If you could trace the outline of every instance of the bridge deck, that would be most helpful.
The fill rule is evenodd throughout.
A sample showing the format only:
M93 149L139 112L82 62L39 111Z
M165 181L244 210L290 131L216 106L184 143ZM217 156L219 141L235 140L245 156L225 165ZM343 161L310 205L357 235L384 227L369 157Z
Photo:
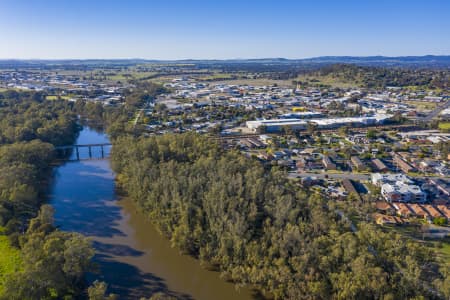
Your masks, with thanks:
M113 144L109 143L101 143L99 144L76 144L72 145L60 146L55 147L56 150L63 149L77 148L88 147L99 147L110 146Z

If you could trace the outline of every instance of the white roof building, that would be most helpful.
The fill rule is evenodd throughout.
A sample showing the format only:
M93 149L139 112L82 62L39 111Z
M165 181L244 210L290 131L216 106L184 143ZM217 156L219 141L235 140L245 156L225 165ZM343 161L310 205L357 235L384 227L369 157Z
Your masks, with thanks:
M393 184L398 182L406 184L413 184L413 181L407 176L401 173L390 174L372 173L371 175L372 183L375 185L380 186L386 183L390 183Z
M307 128L308 123L313 123L317 124L319 129L328 129L337 128L346 125L359 125L363 126L365 125L382 124L387 120L392 117L392 115L384 114L377 114L372 116L337 118L309 119L308 121L299 118L283 119L258 120L254 121L247 121L246 126L250 129L255 130L261 126L265 126L268 132L275 132L280 131L284 127L290 127L295 130L299 129L303 129Z
M426 193L422 191L420 187L414 184L412 180L407 176L403 174L387 174L374 173L372 176L372 183L378 186L381 186L381 193L385 200L391 202L420 202L422 203L426 201Z
M386 183L381 186L381 193L386 200L390 202L418 202L422 203L426 201L426 193L422 191L420 187L416 185L411 185L400 182L396 182L395 184Z

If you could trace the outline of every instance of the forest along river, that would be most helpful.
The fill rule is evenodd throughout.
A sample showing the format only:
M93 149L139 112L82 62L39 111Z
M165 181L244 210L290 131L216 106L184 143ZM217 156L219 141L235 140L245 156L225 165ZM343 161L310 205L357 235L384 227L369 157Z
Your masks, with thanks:
M55 176L50 191L50 202L56 210L55 217L56 225L63 230L79 232L91 238L96 251L95 261L99 267L99 272L88 276L91 282L97 279L108 283L110 292L119 294L121 299L137 299L147 297L156 292L163 292L184 299L212 300L253 299L251 289L241 289L237 291L232 284L221 279L218 272L210 271L202 268L197 260L189 256L179 254L177 250L170 247L170 241L158 233L155 228L142 214L138 213L130 199L122 199L116 194L114 176L107 159L82 160L89 157L87 148L80 148L80 161L68 161L55 169ZM96 144L109 142L106 135L85 126L78 138L76 144ZM93 157L101 157L101 149L92 148ZM77 158L74 152L71 159ZM107 147L105 153L111 150Z

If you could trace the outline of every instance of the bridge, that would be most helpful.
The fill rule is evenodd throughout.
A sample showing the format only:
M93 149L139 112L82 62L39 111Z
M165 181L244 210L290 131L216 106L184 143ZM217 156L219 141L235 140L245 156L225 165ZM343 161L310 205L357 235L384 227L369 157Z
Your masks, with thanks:
M71 152L71 151L75 150L76 158L76 160L87 159L104 158L108 155L106 154L105 156L105 147L110 147L112 143L99 143L95 144L79 144L63 146L59 146L55 147L55 151L56 151L64 156L68 156ZM81 158L80 155L80 148L88 148L88 157L86 158ZM94 157L93 153L93 149L95 149L96 148L100 148L101 152L101 157Z

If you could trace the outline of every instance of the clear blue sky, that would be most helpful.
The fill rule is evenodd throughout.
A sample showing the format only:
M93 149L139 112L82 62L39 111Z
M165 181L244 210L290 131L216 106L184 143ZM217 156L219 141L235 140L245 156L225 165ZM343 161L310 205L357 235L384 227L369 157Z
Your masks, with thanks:
M166 59L201 58L205 59L278 57L299 58L329 55L385 55L390 56L434 54L450 55L450 0L255 0L122 0L0 0L0 58L133 58Z

